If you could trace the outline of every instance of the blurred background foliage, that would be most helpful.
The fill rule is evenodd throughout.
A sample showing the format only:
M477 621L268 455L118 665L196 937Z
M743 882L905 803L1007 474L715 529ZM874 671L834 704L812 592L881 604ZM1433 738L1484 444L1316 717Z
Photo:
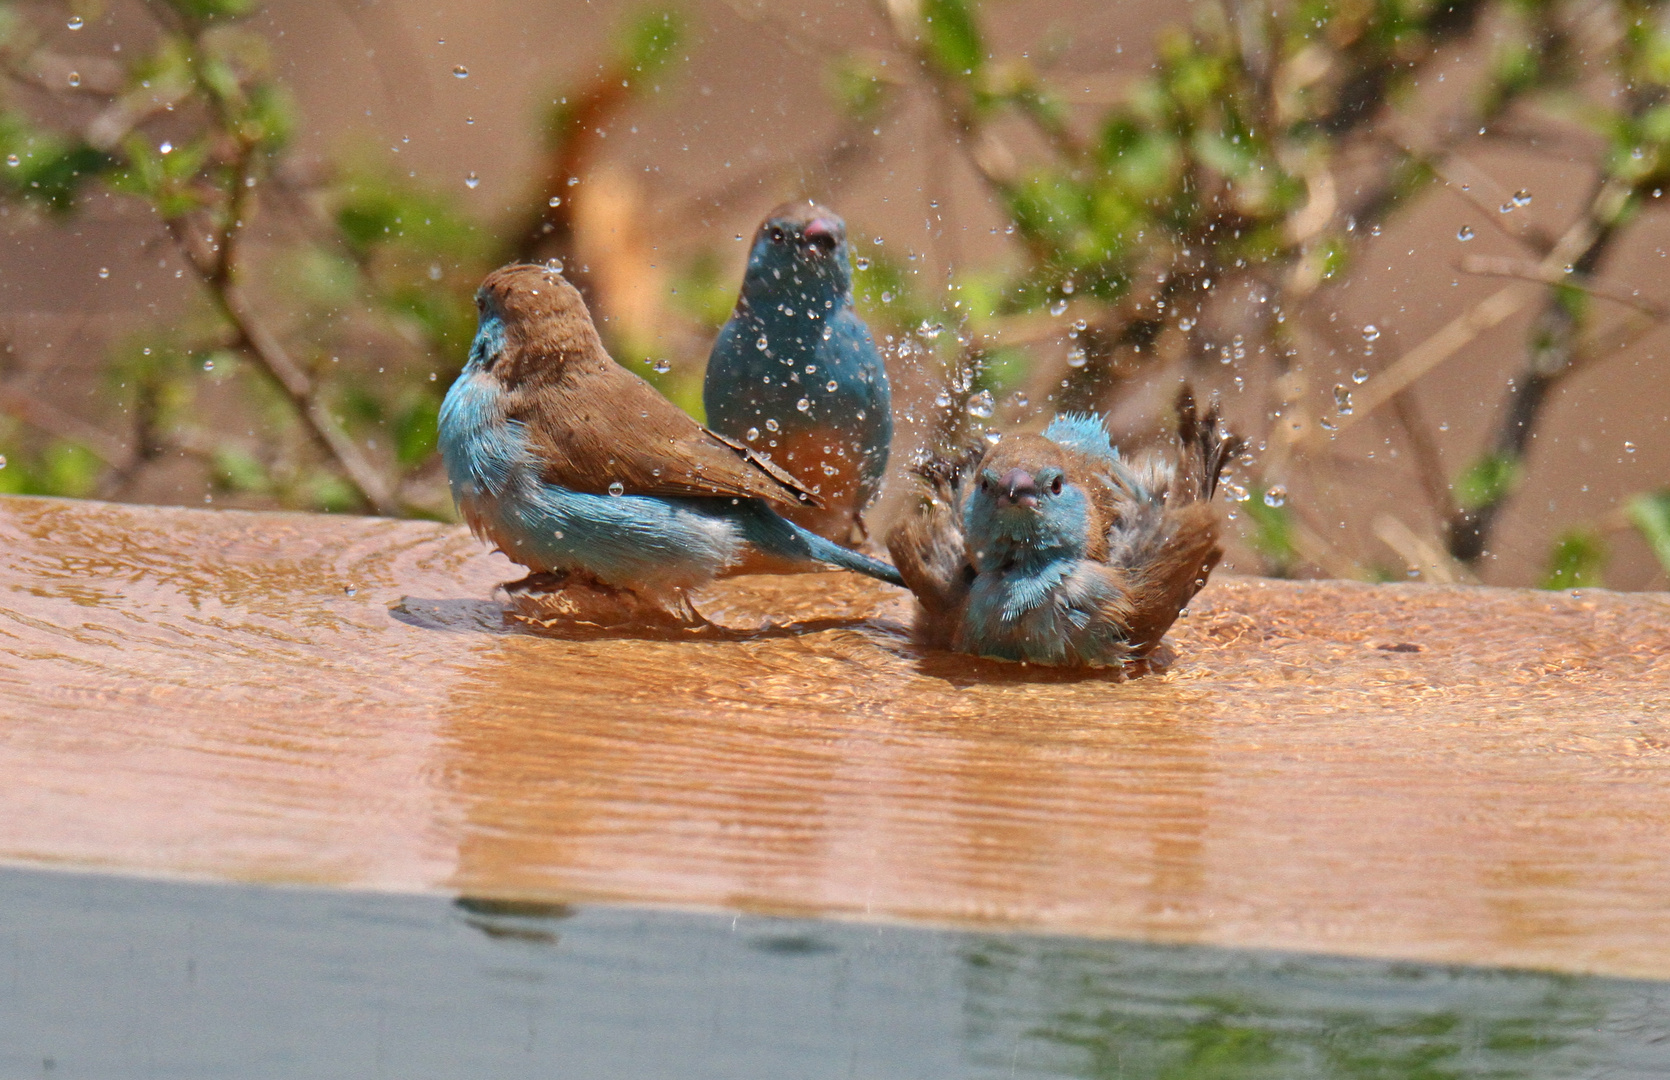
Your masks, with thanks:
M1629 355L1666 315L1611 263L1670 180L1670 9L1630 0L1293 0L1272 6L1200 0L1155 33L1146 67L1109 64L1095 87L1055 75L1052 48L1007 50L989 26L1013 4L967 0L887 0L870 11L871 33L811 41L835 132L818 168L762 180L757 213L788 194L841 200L829 179L918 94L932 103L932 139L976 177L1001 220L975 256L938 262L852 222L860 305L894 369L903 435L895 460L1044 420L1059 409L1103 411L1119 434L1154 425L1154 387L1186 377L1219 391L1251 445L1227 484L1243 568L1270 574L1471 581L1490 557L1502 513L1523 487L1547 407L1573 373ZM511 259L557 260L589 297L614 356L698 416L702 358L735 298L738 237L699 235L668 246L645 234L641 189L606 154L609 133L675 103L693 29L679 6L622 8L611 40L590 70L555 70L526 94L541 106L538 152L512 205L496 216L466 212L476 173L449 187L423 183L391 153L350 146L313 169L291 161L299 116L252 0L5 0L0 3L0 193L8 212L71 223L118 199L145 207L167 237L145 254L191 287L189 301L108 344L91 408L47 392L10 341L0 359L0 492L143 499L160 469L211 504L452 517L435 453L436 411L473 334L472 290L488 268ZM1384 230L1439 188L1470 208L1451 245L1494 233L1498 255L1445 254L1442 274L1499 285L1424 338L1376 351L1382 327L1341 321L1338 299ZM1670 569L1670 492L1644 483L1603 519L1565 521L1536 584L1553 589L1601 585L1616 541L1631 535ZM1499 403L1467 461L1452 465L1414 390L1442 364L1475 366ZM1366 450L1410 463L1424 507L1384 503L1349 518L1338 439L1367 419L1384 437ZM1533 189L1494 181L1473 157L1493 143L1531 150L1581 174L1556 223L1531 215ZM1516 315L1529 321L1506 380L1475 358L1478 338ZM127 28L109 53L76 52L84 27L98 19ZM736 4L744 25L764 26L777 16ZM954 211L928 200L931 224Z

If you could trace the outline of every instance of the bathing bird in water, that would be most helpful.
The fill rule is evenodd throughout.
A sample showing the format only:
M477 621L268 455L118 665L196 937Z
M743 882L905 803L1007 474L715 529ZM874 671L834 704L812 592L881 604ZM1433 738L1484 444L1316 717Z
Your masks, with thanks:
M793 475L744 444L703 428L640 378L609 358L581 296L555 268L514 264L490 273L477 293L479 326L465 367L446 395L440 414L439 444L455 501L472 531L533 573L510 590L565 596L579 618L613 622L645 621L684 628L706 625L690 605L687 593L717 576L746 569L751 558L778 563L822 563L901 584L894 568L840 546L785 519L779 512L821 506L820 498Z
M1066 414L1056 417L1042 434L1010 434L988 450L959 462L936 460L919 470L927 488L918 508L890 532L887 543L896 565L918 601L917 634L927 644L990 658L1048 665L1106 667L1141 658L1154 648L1221 558L1216 508L1210 502L1223 468L1242 441L1220 430L1216 407L1201 416L1187 387L1177 399L1176 444L1122 460L1098 416Z
M823 536L844 543L861 542L867 535L863 514L878 493L886 468L893 426L887 373L869 332L853 308L851 255L842 218L810 201L780 205L768 215L755 234L735 311L720 331L710 355L703 388L707 422L714 431L766 455L807 483L823 505L785 507L783 516Z

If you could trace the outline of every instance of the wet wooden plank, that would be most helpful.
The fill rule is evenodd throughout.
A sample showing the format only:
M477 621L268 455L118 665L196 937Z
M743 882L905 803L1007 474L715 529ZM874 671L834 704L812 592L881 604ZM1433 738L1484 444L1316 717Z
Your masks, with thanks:
M513 571L456 528L420 523L0 499L0 858L137 872L545 899L631 902L1072 932L1088 935L1670 977L1670 596L1215 579L1172 635L1178 658L1168 673L1124 683L1013 672L912 650L901 593L841 574L737 581L706 599L705 610L741 627L772 611L826 628L729 642L574 641L507 632L491 589Z

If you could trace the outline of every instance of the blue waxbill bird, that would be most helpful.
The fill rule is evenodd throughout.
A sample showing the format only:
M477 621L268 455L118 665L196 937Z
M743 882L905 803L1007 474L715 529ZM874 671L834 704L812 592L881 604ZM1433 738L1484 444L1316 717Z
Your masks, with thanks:
M984 657L1049 665L1097 667L1117 666L1149 654L1201 586L1222 554L1217 538L1218 514L1210 502L1222 470L1242 440L1219 430L1217 409L1198 416L1192 393L1185 387L1177 402L1177 445L1148 451L1123 462L1098 416L1058 415L1041 435L1010 434L974 460L931 462L922 469L927 497L887 537L894 562L918 600L917 635L924 643Z
M582 593L628 621L639 618L683 626L703 626L685 593L762 555L775 562L822 563L901 583L893 568L830 542L784 519L778 511L820 504L795 477L748 447L701 427L642 379L611 361L579 294L554 268L513 264L490 273L477 293L479 325L466 365L442 402L439 442L455 502L473 531L534 573L511 589Z
M893 425L887 372L869 332L853 308L851 255L842 218L822 206L803 201L782 204L768 215L755 234L737 304L711 350L704 385L704 403L709 427L766 455L806 483L823 504L784 508L785 517L823 536L844 543L859 543L868 536L863 515L879 490L886 468Z

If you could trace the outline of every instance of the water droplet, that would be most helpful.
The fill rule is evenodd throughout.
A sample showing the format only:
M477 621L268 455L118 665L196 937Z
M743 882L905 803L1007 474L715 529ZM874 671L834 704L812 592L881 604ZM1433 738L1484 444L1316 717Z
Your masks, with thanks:
M1049 310L1050 315L1058 317L1066 312L1068 305L1068 301L1064 298L1059 298L1050 305Z
M1637 146L1631 151L1631 158L1638 161L1643 159L1645 155L1644 148Z
M1081 333L1087 329L1088 325L1088 321L1083 318L1079 318L1073 324L1073 330L1077 333Z
M1333 395L1337 410L1340 415L1351 415L1353 411L1351 392L1347 387L1341 384L1336 384L1333 389Z
M561 540L565 538L565 534L563 530L559 529L554 529L552 534L554 539Z
M745 440L750 442L755 441L760 437L760 430L756 427L749 427L745 433Z
M1066 362L1069 367L1075 369L1084 367L1087 361L1087 355L1086 350L1081 347L1074 347L1067 352Z
M1063 295L1072 295L1075 291L1075 282L1070 278L1064 281L1061 286L1061 291Z
M757 339L755 343L757 349L761 351L767 350L769 346L768 338L762 333Z
M81 84L81 77L77 71L72 71L68 73L68 85L72 87L79 87Z
M890 304L895 296L889 291L884 291L881 295L880 299L885 304Z
M1277 484L1267 489L1263 496L1263 501L1266 506L1273 508L1281 508L1287 500L1287 491L1284 486Z
M83 18L79 15L72 15L67 22L67 28L73 31L81 29L85 24Z
M618 497L624 495L624 485L621 481L617 480L611 482L608 486L608 495Z
M20 159L18 155L14 153L6 155L6 164L10 167L18 167L20 164Z
M562 200L560 196L553 196L548 199L548 206L554 208L559 206Z
M213 359L212 358L203 360L202 367L204 371L213 371L215 366Z
M1014 406L1018 408L1025 408L1029 403L1028 395L1023 391L1015 391L1011 396L1011 401Z
M4 455L0 455L0 469L4 469L7 464L7 460Z
M1248 490L1242 485L1227 481L1224 486L1226 499L1231 502L1239 503L1247 501L1250 497Z
M544 266L549 271L557 273L561 273L564 269L564 264L561 259L553 257L546 260Z
M430 372L428 376L428 380L432 382L437 381L438 376L436 372Z
M461 64L455 66L452 70L453 75L457 78L462 79L467 78L469 74L467 67Z
M994 430L988 430L984 435L985 441L990 445L996 446L1002 440L1003 436L1001 432Z
M1334 432L1338 430L1338 426L1329 419L1325 417L1319 420L1319 425L1324 431Z
M868 257L858 256L855 260L856 269L860 271L865 271L869 269L871 265L871 261Z
M1511 199L1513 206L1518 207L1523 207L1529 205L1532 201L1532 195L1528 190L1520 189L1514 193Z
M472 190L479 186L480 178L474 171L468 173L465 179L465 183L466 187Z
M942 409L949 409L952 404L952 399L948 391L942 389L936 395L934 402L935 406Z
M928 340L934 340L942 333L944 328L942 324L936 323L930 324L927 320L923 320L917 328L918 335Z
M873 239L873 243L878 246L880 246L885 242L881 236L878 236Z
M171 141L163 141L159 147L159 153L165 155L171 153L174 147Z
M1636 452L1636 445L1631 441L1624 441L1623 446L1626 453L1630 453L1632 454Z
M1363 339L1368 342L1372 342L1378 339L1381 335L1380 330L1373 324L1364 325L1362 332Z
M1354 383L1361 385L1367 381L1370 373L1365 368L1359 368L1352 373L1351 378Z
M110 272L107 267L101 267L98 272L98 277L101 279L108 279Z
M354 585L350 584L344 587L343 591L346 597L353 597L357 594L357 589Z
M824 385L827 392L833 393L837 390L839 385L836 380L831 379Z
M993 395L989 389L982 389L970 397L966 406L966 411L972 416L982 419L991 418L995 409L995 403Z
M770 432L776 432L780 430L780 424L776 418L768 418L765 422L766 429Z
M1463 225L1456 234L1459 241L1465 242L1474 238L1475 233L1472 227L1468 225Z
M807 398L800 398L796 403L796 408L798 412L805 413L809 412L811 404Z
M670 360L663 358L658 358L651 365L653 371L659 374L666 374L671 370L671 366Z

